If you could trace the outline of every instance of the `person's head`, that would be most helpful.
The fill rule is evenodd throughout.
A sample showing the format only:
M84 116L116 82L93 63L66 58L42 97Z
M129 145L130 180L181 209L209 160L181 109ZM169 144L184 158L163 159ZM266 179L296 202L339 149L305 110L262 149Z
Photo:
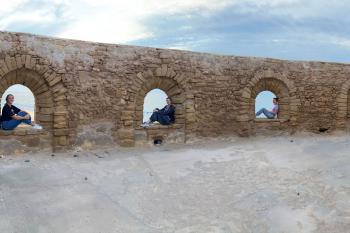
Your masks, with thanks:
M274 104L278 104L279 98L275 97L277 98L273 98L273 102Z
M170 97L167 97L166 99L167 105L171 105L172 103L172 101Z
M14 101L14 96L12 94L8 94L6 97L6 103L10 105L12 105Z

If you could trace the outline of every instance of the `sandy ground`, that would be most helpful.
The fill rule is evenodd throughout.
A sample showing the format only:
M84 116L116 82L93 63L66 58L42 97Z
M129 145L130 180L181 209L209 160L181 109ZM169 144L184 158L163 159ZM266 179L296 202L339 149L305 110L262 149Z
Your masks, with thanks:
M66 233L77 232L86 233L143 232L147 233L232 232L299 232L312 232L323 233L350 232L350 138L336 136L312 137L291 137L240 139L231 139L181 146L163 146L147 149L119 149L99 150L92 152L72 152L53 156L49 153L15 156L6 156L0 159L0 233Z

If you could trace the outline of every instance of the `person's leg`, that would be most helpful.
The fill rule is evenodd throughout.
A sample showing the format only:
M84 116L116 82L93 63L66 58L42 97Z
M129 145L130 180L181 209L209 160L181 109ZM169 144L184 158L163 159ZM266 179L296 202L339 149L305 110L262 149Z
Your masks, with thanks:
M32 125L31 116L29 119L23 120L22 119L22 123L29 124L27 125ZM20 111L22 112L20 112L16 115L23 117L26 115L27 115L27 113Z
M267 110L264 108L260 109L256 114L256 116L259 116L265 111Z
M22 120L9 120L11 121L6 121L2 122L2 128L5 130L11 130L15 129L18 125L22 123Z
M269 119L274 119L275 115L271 112L265 109L263 109L263 114Z
M170 124L170 120L169 116L165 115L159 115L158 118L158 122L162 125L168 125Z
M151 116L150 118L150 122L153 122L158 121L158 120L159 116L158 118L159 114L158 112L154 112Z
M155 112L151 115L151 116L149 120L141 124L141 127L149 127L153 122L158 121L158 117L159 113Z

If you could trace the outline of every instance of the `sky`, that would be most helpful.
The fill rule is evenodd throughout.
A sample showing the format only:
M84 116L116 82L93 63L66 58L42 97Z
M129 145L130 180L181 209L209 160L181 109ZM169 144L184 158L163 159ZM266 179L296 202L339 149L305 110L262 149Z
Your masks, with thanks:
M316 60L342 62L350 62L350 0L243 0L109 0L0 0L0 30L31 33L59 37L92 41L169 48L224 54L247 56L268 57L297 60Z
M29 33L50 36L91 41L176 49L230 55L264 57L294 60L313 60L350 63L350 0L230 0L95 0L0 0L0 30ZM266 98L266 104L271 100Z

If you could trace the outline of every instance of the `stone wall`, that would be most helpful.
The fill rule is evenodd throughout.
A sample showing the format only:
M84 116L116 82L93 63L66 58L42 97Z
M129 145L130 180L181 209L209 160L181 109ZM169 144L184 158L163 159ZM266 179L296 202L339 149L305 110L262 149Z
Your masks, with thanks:
M165 141L182 142L200 136L212 137L226 135L238 135L247 136L257 134L262 126L270 131L279 130L291 133L298 131L317 132L321 129L336 130L346 130L348 118L348 100L350 85L350 65L336 63L287 61L272 59L213 55L209 54L141 47L85 42L36 36L27 34L0 32L0 95L10 86L17 83L30 87L36 98L36 117L52 136L52 146L58 149L80 144L82 140L89 140L88 134L82 132L97 132L91 138L92 143L97 140L95 136L100 134L110 142L117 145L126 146L151 143L153 139L162 137ZM160 88L172 97L177 108L177 120L175 125L158 129L144 130L139 127L142 117L143 100L147 92L155 88ZM256 122L254 115L255 96L264 90L269 90L275 93L281 100L280 122ZM98 132L98 124L111 126L103 127L103 132Z

